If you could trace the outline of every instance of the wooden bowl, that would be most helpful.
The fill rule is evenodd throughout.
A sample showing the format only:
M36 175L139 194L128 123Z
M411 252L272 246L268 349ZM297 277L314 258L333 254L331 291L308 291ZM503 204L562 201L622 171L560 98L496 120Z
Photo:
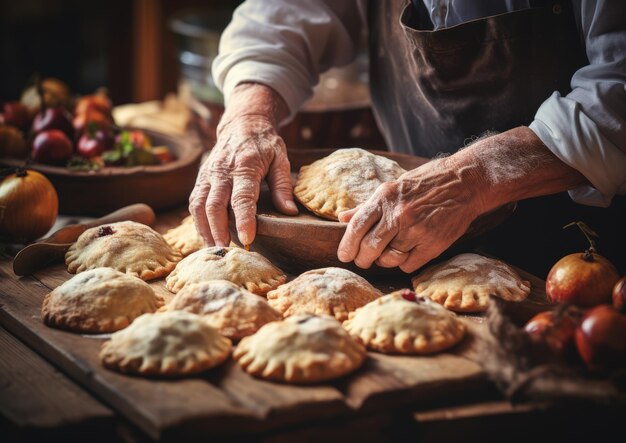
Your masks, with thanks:
M388 277L392 278L402 275L407 276L398 268L384 268L373 265L370 269L364 270L351 263L347 264L339 261L337 257L337 250L339 243L345 232L346 224L320 218L298 204L300 213L296 216L288 216L274 210L269 189L264 183L261 188L257 214L257 232L255 240L250 246L251 250L259 252L286 271L297 274L311 269L334 266L349 269L366 277ZM498 225L512 214L515 208L515 203L511 203L480 217L473 222L466 233L455 244L476 236L489 230ZM292 170L292 179L294 183L300 167L311 163L332 153L334 149L300 149L288 151ZM395 160L405 169L413 169L427 162L429 159L403 154L372 150L371 152ZM230 218L230 229L232 241L238 243L232 212Z
M144 203L150 206L156 211L173 208L185 204L194 185L203 150L199 142L190 137L176 137L154 131L141 129L150 137L154 146L164 145L171 149L176 158L173 162L162 165L127 167L106 167L99 171L84 172L72 171L67 168L36 163L29 164L28 168L42 173L52 182L59 196L59 212L67 215L100 216L134 203ZM23 160L3 158L0 163L15 167L24 165Z

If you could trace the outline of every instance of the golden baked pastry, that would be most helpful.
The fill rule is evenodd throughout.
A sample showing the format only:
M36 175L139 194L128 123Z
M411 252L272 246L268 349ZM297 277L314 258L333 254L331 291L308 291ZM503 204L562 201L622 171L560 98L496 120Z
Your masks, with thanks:
M256 334L242 339L234 352L233 356L247 373L266 379L294 383L313 383L337 378L349 373L361 366L366 356L365 348L358 340L351 337L334 318L326 316L299 315L290 317L285 320L266 324Z
M167 243L175 249L180 251L183 256L186 256L204 247L204 243L202 238L197 231L192 216L185 217L179 226L171 229L166 233L163 236Z
M348 320L343 323L344 328L353 336L360 338L368 349L385 353L426 354L440 352L453 346L463 338L466 328L456 315L435 302L425 297L417 297L413 291L407 289L391 293L375 300L351 313Z
M465 253L428 268L411 280L417 294L427 296L451 310L459 312L481 312L487 309L489 296L494 295L509 301L523 301L530 292L530 283L522 278L509 266L501 261L470 253Z
M111 339L102 345L100 356L103 366L119 372L143 375L176 376L195 374L218 365L226 360L231 350L231 341L221 335L200 316L182 311L170 311L156 314L145 314L139 317L127 328L112 334Z
M70 273L78 273L98 267L108 267L129 274L137 276L144 280L152 280L169 274L182 257L179 251L175 250L165 241L161 235L148 226L130 221L125 221L91 228L82 233L75 243L70 247L65 256L65 262Z
M273 309L263 297L256 295L226 280L213 280L204 282L187 285L173 297L170 302L161 310L182 310L203 316L210 325L218 329L221 334L234 340L238 340L246 336L254 334L264 324L282 319L280 314Z
M263 295L286 281L286 275L263 256L255 252L251 252L235 247L208 247L200 250L186 257L178 264L173 272L166 278L166 288L175 294L188 284L212 280L228 280L240 286L257 295Z
M278 289L268 292L267 296L269 304L285 317L297 314L333 315L337 320L342 321L348 319L348 313L380 297L382 293L363 278L352 272L343 268L328 267L305 272L292 281L279 287Z
M138 278L109 268L95 268L81 273L73 277L46 295L44 299L41 312L44 323L50 326L77 332L90 333L105 333L112 332L125 328L137 317L145 313L155 312L163 303L163 299L155 293L151 286Z
M300 169L294 189L294 196L310 211L322 217L332 220L338 220L338 213L351 209L368 200L381 183L395 180L406 171L396 162L385 157L373 154L359 148L338 149L330 155Z

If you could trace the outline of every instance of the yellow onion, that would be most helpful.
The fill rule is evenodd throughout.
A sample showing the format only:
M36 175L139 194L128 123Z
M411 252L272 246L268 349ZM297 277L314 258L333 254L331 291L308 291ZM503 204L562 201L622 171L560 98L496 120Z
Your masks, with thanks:
M54 225L58 212L58 196L53 186L45 176L33 170L18 169L16 172L5 177L0 184L0 236L11 241L24 241L33 240L43 235Z

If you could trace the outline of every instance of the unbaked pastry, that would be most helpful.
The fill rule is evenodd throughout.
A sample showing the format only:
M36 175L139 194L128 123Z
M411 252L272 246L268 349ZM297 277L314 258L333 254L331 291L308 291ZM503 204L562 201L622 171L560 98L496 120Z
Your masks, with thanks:
M293 383L313 383L340 377L357 369L363 362L366 356L365 348L358 340L351 337L334 318L326 316L299 315L290 317L283 321L268 323L255 334L244 338L237 347L233 356L244 369L252 375L271 380Z
M487 309L489 296L494 295L509 301L522 301L527 297L530 291L530 283L522 278L509 266L501 261L470 253L465 253L428 268L411 280L417 294L427 296L451 310L459 312L481 312Z
M221 334L234 340L238 340L246 336L254 334L264 324L282 319L280 314L271 307L263 297L254 294L226 280L213 280L194 284L187 285L171 299L171 301L161 310L182 310L203 316L210 325L218 329Z
M330 155L300 169L294 189L294 196L309 210L322 217L333 220L338 220L338 213L351 209L368 200L381 183L394 181L406 171L396 162L385 157L373 154L359 148L338 149Z
M166 241L175 249L180 251L183 256L186 256L204 247L204 243L202 238L198 233L195 226L194 221L192 216L188 216L182 220L180 225L167 231L163 236Z
M361 339L368 349L385 353L424 354L436 353L451 347L457 343L464 337L465 327L456 315L435 302L425 297L417 297L413 291L406 289L386 295L350 313L350 318L342 324L350 334Z
M188 284L212 280L228 280L240 286L257 295L263 295L286 281L286 275L263 256L255 252L251 252L235 247L208 247L200 250L186 257L178 263L175 269L166 279L166 288L175 294Z
M105 367L119 372L143 375L177 376L197 373L218 365L225 361L231 350L231 341L221 335L200 316L182 311L170 311L156 314L145 314L139 317L127 328L112 334L111 339L102 345L100 359Z
M125 328L137 317L145 313L155 312L163 303L162 298L155 293L151 286L140 279L109 268L95 268L81 273L73 277L46 295L43 301L42 312L43 322L50 326L77 332L90 333L105 333L112 332Z
M292 281L267 294L269 304L285 317L303 313L334 316L337 320L342 321L348 319L348 313L374 300L382 295L380 291L371 285L368 281L356 274L343 268L330 267L308 271L302 274Z
M88 229L80 235L76 242L71 246L65 256L65 262L70 273L78 273L98 267L109 267L141 278L145 280L152 280L169 274L182 257L180 253L167 244L161 235L146 225L130 221L125 221L100 226Z

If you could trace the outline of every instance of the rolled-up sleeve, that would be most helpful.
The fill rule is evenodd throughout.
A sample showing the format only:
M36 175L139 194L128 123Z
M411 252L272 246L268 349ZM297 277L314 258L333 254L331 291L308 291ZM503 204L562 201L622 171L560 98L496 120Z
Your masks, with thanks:
M589 65L583 67L574 74L571 82L572 90L565 98L556 92L543 103L530 127L554 154L564 162L584 175L591 185L569 190L570 195L574 201L592 206L608 206L614 194L626 194L626 2L581 0L581 22Z
M231 22L222 34L219 47L219 54L213 62L212 73L217 86L222 90L227 105L233 88L243 82L255 82L268 85L278 92L286 102L290 112L289 120L311 95L320 73L334 66L341 66L349 63L354 59L360 35L361 22L356 1L309 0L296 2L288 0L248 0L236 9Z

